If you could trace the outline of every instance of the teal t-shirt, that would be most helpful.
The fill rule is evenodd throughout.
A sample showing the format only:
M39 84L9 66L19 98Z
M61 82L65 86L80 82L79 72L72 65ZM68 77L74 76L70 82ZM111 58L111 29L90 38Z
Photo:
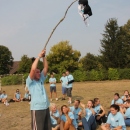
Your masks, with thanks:
M123 104L123 101L120 97L119 99L115 101L115 105L116 103L119 104ZM114 98L111 103L111 105L114 104Z
M67 77L62 76L60 79L60 80L62 83L62 87L66 87L67 86L67 82L68 82L66 78Z
M116 115L112 115L114 114L110 113L107 120L107 124L110 124L111 127L116 127L121 126L124 128L121 130L126 130L126 128L123 115L119 112L118 111Z
M101 105L100 104L96 106L95 105L94 110L97 116L99 114Z
M67 82L72 81L70 80L74 80L73 76L70 74L67 76L66 77ZM72 88L73 83L71 83L67 85L66 88Z
M29 98L29 94L27 93L25 93L24 98L28 99Z
M87 121L88 121L91 115L92 115L92 111L88 108L85 109L86 113L85 117Z
M57 125L57 121L53 116L58 117L56 118L60 118L60 114L58 110L54 113L52 114L54 115L49 117L51 117L51 124L56 125ZM52 112L50 112L50 115L51 115Z
M28 76L28 78L26 80L26 86L27 86L29 91L31 95L31 102L30 109L33 110L44 110L48 108L50 104L47 96L46 91L43 84L46 78L43 73L44 72L41 72L41 76L39 80L38 81L34 80L31 80L30 76Z
M127 109L125 113L125 116L126 118L130 118L130 107L128 108Z
M69 112L68 115L70 118L71 120L72 118L72 124L73 124L76 129L77 127L76 118L75 120L74 115L72 112ZM64 114L61 116L61 120L65 122L67 121L65 120L67 120L65 115Z
M79 108L75 108L74 106L70 107L69 107L71 112L73 113L76 120L78 120L78 116L79 118L78 114L81 110L81 108L77 107Z
M2 94L1 97L1 99L7 98L7 94Z
M16 99L20 99L21 94L19 93L15 93L15 97Z
M54 82L56 82L56 78L50 78L49 81L49 83ZM55 87L57 85L55 84L50 84L50 87Z

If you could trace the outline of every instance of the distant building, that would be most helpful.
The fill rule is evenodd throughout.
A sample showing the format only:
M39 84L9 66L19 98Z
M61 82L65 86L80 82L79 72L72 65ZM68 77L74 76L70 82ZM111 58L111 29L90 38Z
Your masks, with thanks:
M12 66L10 71L9 74L17 74L17 73L19 66L20 61L14 61L13 64L13 66Z

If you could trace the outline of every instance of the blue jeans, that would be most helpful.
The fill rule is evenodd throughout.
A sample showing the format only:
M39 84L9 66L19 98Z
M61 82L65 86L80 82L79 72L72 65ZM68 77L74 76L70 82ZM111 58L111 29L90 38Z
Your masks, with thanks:
M82 117L82 122L84 129L85 130L96 130L96 121L94 116L92 115L91 115L88 121L87 121L85 117L83 119Z
M126 118L128 119L125 119L125 122L126 126L130 126L130 118Z

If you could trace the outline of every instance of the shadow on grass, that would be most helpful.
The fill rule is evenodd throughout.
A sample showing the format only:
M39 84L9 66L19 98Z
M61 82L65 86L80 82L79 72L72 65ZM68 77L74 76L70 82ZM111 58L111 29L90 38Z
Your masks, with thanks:
M80 100L81 100L85 99L81 96L72 96L72 100L77 100L75 99Z

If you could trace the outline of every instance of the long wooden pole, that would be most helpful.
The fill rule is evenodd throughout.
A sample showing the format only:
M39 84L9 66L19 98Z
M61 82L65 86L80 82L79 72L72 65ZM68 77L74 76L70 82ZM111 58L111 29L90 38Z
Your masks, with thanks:
M65 13L63 18L62 18L54 28L51 33L44 47L45 50L48 43L54 32L59 25L65 18L70 7L77 1L79 0L74 0L68 7Z

